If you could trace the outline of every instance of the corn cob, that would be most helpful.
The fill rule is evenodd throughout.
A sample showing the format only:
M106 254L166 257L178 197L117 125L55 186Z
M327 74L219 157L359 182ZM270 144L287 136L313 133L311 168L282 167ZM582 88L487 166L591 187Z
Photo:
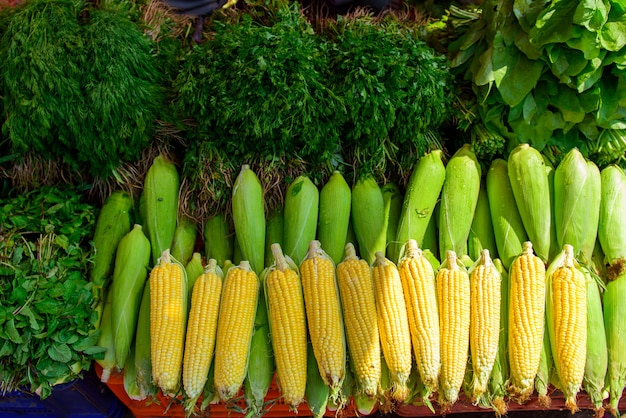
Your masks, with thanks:
M171 255L183 265L186 265L192 257L196 244L197 232L196 226L192 219L186 216L180 216L175 230L171 250Z
M513 261L509 274L510 279L508 341L510 371L511 375L508 390L510 397L520 403L526 402L533 392L534 386L534 380L538 370L541 355L545 320L545 283L546 277L545 266L542 260L534 254L531 242L526 241L522 253Z
M218 266L223 267L225 261L233 258L233 244L234 234L231 230L228 221L223 213L219 213L208 218L204 225L204 231L203 235L204 241L205 259L216 259Z
M182 265L170 256L167 248L162 254L157 265L153 268L150 274L150 326L152 373L155 384L167 395L174 395L179 390L183 360L183 350L188 309L188 296L186 272Z
M609 411L615 415L619 414L618 407L626 381L626 342L623 337L626 333L626 323L624 319L626 315L626 275L624 271L626 240L626 228L622 227L624 213L626 206L626 176L621 168L617 166L608 166L601 171L601 185L602 195L600 203L600 215L598 229L598 238L607 265L607 284L603 295L604 317L608 354L607 384L610 398Z
M137 323L137 327L135 335L135 355L134 359L136 370L136 374L137 384L140 390L142 398L152 397L156 396L158 389L153 382L152 377L151 347L150 328L150 281L148 280L144 286L141 303Z
M317 239L320 241L322 249L328 254L335 264L341 262L343 254L350 216L351 200L351 192L350 188L342 175L339 171L334 171L326 183L321 189L319 199L319 216L317 230Z
M366 260L368 264L372 264L376 258L375 253L379 251L385 253L386 249L386 232L387 228L386 221L384 214L384 202L382 192L379 186L376 182L373 177L365 177L358 180L353 187L352 191L351 212L351 220L359 250L361 257Z
M350 359L355 375L357 386L367 397L372 398L376 396L381 376L380 349L380 339L376 313L375 298L371 268L366 261L357 257L352 242L345 245L345 258L337 267L337 280L339 285L347 338Z
M120 241L131 229L131 218L132 200L129 194L123 191L116 191L108 196L98 215L93 236L94 256L92 268L89 273L90 280L93 284L95 311L99 314L95 326L99 327L105 302L105 291L109 284L110 277L114 269L114 261L117 247Z
M566 244L563 249L562 253L553 260L547 272L547 304L546 308L548 329L556 370L558 374L561 388L565 397L566 405L573 413L578 411L576 396L581 386L585 369L587 324L586 323L586 290L585 277L574 257L572 245Z
M468 238L468 255L473 260L478 260L481 256L482 249L486 249L490 251L490 258L496 258L498 257L494 231L485 182L481 182L477 203Z
M464 380L469 349L470 327L470 280L467 271L459 261L454 251L449 250L445 259L436 275L437 300L439 312L441 346L440 397L439 402L444 410L455 403Z
M410 239L416 239L418 247L436 252L436 248L424 245L424 237L435 212L435 207L440 196L446 174L446 169L443 162L443 152L439 150L434 150L420 158L416 163L407 184L395 240L400 247ZM397 262L397 258L391 259Z
M506 383L509 378L508 348L508 334L507 329L508 325L509 291L509 284L508 275L500 259L496 258L493 262L501 277L500 329L499 334L498 351L488 385L489 389L488 396L482 398L482 407L491 407L498 418L507 414L507 403L505 402L506 390Z
M522 251L523 243L528 240L526 232L516 204L510 182L508 178L508 163L502 159L495 159L491 163L486 176L486 181L487 193L498 255L502 262L505 269L509 269L513 261Z
M315 239L318 220L319 206L319 190L308 177L301 175L292 182L287 189L284 204L284 251L298 266L306 255L308 246L310 241Z
M116 252L115 267L110 291L112 295L112 313L111 317L113 329L113 336L115 343L115 352L116 366L121 371L124 367L134 338L139 310L144 286L148 276L148 266L150 262L150 243L144 234L141 225L135 224L132 230L121 239Z
M501 276L492 261L488 249L483 249L477 263L470 272L471 298L470 312L471 311L470 347L472 359L473 377L471 393L474 404L480 403L480 398L484 396L488 389L488 384L498 350L500 325L501 285Z
M401 245L396 239L397 231L401 213L403 200L403 195L400 190L398 185L392 182L389 182L380 188L383 195L384 209L384 214L387 226L386 231L386 243L387 241L386 257L397 262L399 259L399 252Z
M251 267L250 263L244 260L238 265L228 269L223 285L218 321L215 351L215 359L214 383L219 398L224 402L232 401L239 391L245 379L257 306L260 285L258 277Z
M269 322L276 365L277 380L283 399L290 409L295 411L304 399L307 380L307 340L305 304L302 286L297 268L291 259L283 254L280 245L275 243L272 247L275 262L263 275L268 308Z
M245 260L249 262L252 271L259 275L264 268L265 240L266 225L264 204L263 189L260 180L248 165L243 165L233 187L232 198L232 210L236 241L235 247L239 247L241 254L241 260L233 255L235 262Z
M437 301L437 290L435 278L435 273L431 264L423 255L415 239L410 239L405 243L404 254L400 260L398 268L402 282L403 290L407 308L413 349L420 377L427 390L426 398L437 391L441 366L439 317Z
M308 253L300 265L300 271L306 311L307 324L311 341L322 378L330 389L330 401L337 402L342 396L341 387L346 371L346 346L341 305L334 264L332 260L322 249L319 241L314 240L309 243Z
M372 268L378 324L383 355L389 370L391 381L391 387L389 397L390 401L399 402L404 402L409 394L407 385L412 365L411 341L407 309L403 294L402 283L397 267L391 260L385 258L383 251L378 251Z
M244 398L246 402L247 408L246 414L247 418L254 417L260 417L264 415L266 411L265 399L269 390L274 377L275 369L274 357L273 353L265 293L262 286L259 292L259 298L255 318L255 322L250 351L248 368L244 382Z
M281 206L271 212L268 217L266 227L265 261L265 266L266 268L272 265L274 261L274 257L271 250L271 244L278 243L282 248L284 233L284 212Z
M512 151L508 159L508 176L518 210L529 238L533 245L535 253L545 262L549 261L551 242L552 214L549 176L544 159L539 151L527 144L521 144Z
M193 288L197 279L204 273L205 268L202 263L202 258L200 252L194 252L189 262L185 265L185 269L188 280L188 300L191 301L192 296Z
M223 274L215 259L210 259L203 274L198 277L193 287L188 325L186 335L183 362L183 387L186 396L185 403L185 409L188 416L192 413L203 390L211 363L213 359L222 286Z
M97 346L105 348L105 350L102 358L95 360L102 367L101 380L104 383L108 382L111 375L111 372L116 365L115 356L115 344L113 336L113 330L111 317L112 313L111 300L112 302L112 292L109 291L106 296L106 300L103 309L100 326L100 334L98 339Z
M173 162L162 155L158 155L153 161L145 177L142 195L144 200L145 213L144 218L144 226L152 247L152 263L156 264L163 251L171 248L174 237L177 222L179 191L180 182L177 169Z

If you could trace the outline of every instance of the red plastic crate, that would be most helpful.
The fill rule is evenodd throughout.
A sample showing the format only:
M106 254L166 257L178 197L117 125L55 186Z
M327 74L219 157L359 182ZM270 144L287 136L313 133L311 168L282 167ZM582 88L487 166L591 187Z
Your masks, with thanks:
M123 374L113 372L106 384L117 397L131 412L136 418L161 417L165 416L177 418L186 417L184 409L179 400L164 396L160 391L157 397L157 402L136 401L129 398L123 386ZM282 401L277 386L273 383L268 392L266 401L275 400L264 416L271 418L305 416L310 416L311 412L305 402L300 405L296 414ZM221 403L211 404L204 413L200 412L198 416L209 416L213 418L242 418L245 414L236 411ZM345 409L341 411L341 417L356 417L357 415L352 399ZM96 362L96 374L101 377L102 369ZM333 411L327 411L324 416L333 417L337 414ZM243 400L236 403L242 410L246 407Z

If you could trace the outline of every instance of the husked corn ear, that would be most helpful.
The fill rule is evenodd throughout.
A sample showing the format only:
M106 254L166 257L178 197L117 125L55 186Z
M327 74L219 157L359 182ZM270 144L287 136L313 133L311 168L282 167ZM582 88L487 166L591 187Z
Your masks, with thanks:
M380 338L376 314L376 308L374 290L371 268L366 261L357 257L353 243L348 243L345 247L345 256L343 260L337 267L337 278L340 290L348 348L353 369L356 377L357 385L367 397L372 398L376 396L381 376L381 359Z
M183 349L185 338L185 331L187 316L187 279L185 270L182 265L171 257L167 248L162 254L157 265L153 268L150 274L150 329L153 378L156 384L164 394L175 394L180 386L183 358Z
M545 287L546 275L545 266L542 260L534 254L531 242L527 240L523 247L523 251L513 262L509 271L510 283L509 310L509 346L510 378L508 389L510 397L522 403L528 400L534 389L534 381L539 365L541 355L545 320Z
M344 330L339 291L336 280L335 266L331 258L322 250L320 242L312 239L309 244L309 249L300 267L301 277L305 303L308 328L314 352L322 379L330 388L330 397L333 402L340 398L341 386L346 374L346 348Z
M554 360L560 383L560 388L565 396L566 406L573 412L578 411L576 396L581 386L585 372L587 328L586 287L585 276L578 266L573 253L574 249L571 245L565 244L561 253L551 264L547 273L547 314L548 328Z
M483 249L477 263L470 273L471 299L470 310L471 314L470 325L470 346L473 370L472 397L474 402L479 402L479 398L487 392L489 379L493 369L498 350L500 325L501 287L501 276L492 261L488 249Z
M409 239L405 245L404 255L400 260L398 267L402 283L407 309L414 355L421 380L427 389L426 397L437 391L439 375L441 369L439 316L437 302L437 290L434 269L418 247L417 240Z
M269 269L264 272L264 283L268 307L269 322L276 365L276 377L283 399L290 409L295 411L304 399L307 377L307 335L305 305L301 282L296 266L284 255L279 244L275 243L271 246L275 262Z
M254 324L260 285L258 277L251 267L249 262L244 260L240 264L229 269L224 280L218 320L215 355L214 385L220 399L226 402L232 400L237 394L243 383L246 374L248 359Z
M192 411L204 388L214 353L218 317L222 286L223 275L215 259L210 259L204 273L197 278L192 291L191 307L186 335L183 368L183 387L189 401L184 405L188 411Z
M411 341L406 303L404 299L401 279L396 265L391 260L386 259L382 251L376 251L375 260L372 267L375 293L375 299L382 351L389 370L391 381L390 397L392 401L404 402L409 392L407 385L412 365Z
M444 409L457 402L459 392L464 380L468 357L470 329L470 281L468 273L458 259L455 252L447 250L446 259L437 273L436 280L441 343L440 403Z

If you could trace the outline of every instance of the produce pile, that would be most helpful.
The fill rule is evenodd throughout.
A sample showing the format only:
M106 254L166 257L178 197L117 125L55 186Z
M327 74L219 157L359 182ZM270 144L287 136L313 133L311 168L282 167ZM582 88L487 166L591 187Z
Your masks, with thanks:
M439 150L417 159L405 191L365 176L350 185L338 170L319 188L304 174L289 183L282 208L266 217L264 184L248 165L242 166L231 192L232 226L221 215L197 226L178 215L179 179L176 166L161 155L155 159L145 179L135 226L131 228L127 201L107 199L97 225L127 225L95 243L107 249L106 265L112 265L112 282L103 317L100 345L108 349L99 361L104 381L115 371L123 372L126 391L132 399L149 401L159 393L181 403L190 415L217 401L241 410L237 400L244 396L246 413L261 416L272 403L281 401L295 411L304 401L316 417L330 408L343 409L352 398L359 412L367 415L377 408L384 412L406 404L420 404L446 411L464 395L466 400L504 415L511 400L523 404L536 395L547 408L553 386L562 392L569 410L578 411L577 398L584 390L599 414L606 409L615 414L626 382L620 370L626 358L622 350L625 232L619 226L626 203L626 173L614 164L601 170L574 148L553 168L536 148L521 143L506 160L495 158L484 173L469 145L462 146L445 162ZM266 399L273 377L281 398Z

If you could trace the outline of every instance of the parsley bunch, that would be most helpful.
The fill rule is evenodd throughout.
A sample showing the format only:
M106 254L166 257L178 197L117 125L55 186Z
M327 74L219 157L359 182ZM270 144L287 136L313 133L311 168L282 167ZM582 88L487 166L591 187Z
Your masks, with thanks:
M99 333L95 331L96 314L91 307L93 300L91 285L86 278L92 255L89 241L96 219L95 209L73 191L45 187L17 197L0 200L0 393L21 389L37 392L43 399L50 394L53 385L77 379L83 368L88 368L91 360L104 350L96 345Z

